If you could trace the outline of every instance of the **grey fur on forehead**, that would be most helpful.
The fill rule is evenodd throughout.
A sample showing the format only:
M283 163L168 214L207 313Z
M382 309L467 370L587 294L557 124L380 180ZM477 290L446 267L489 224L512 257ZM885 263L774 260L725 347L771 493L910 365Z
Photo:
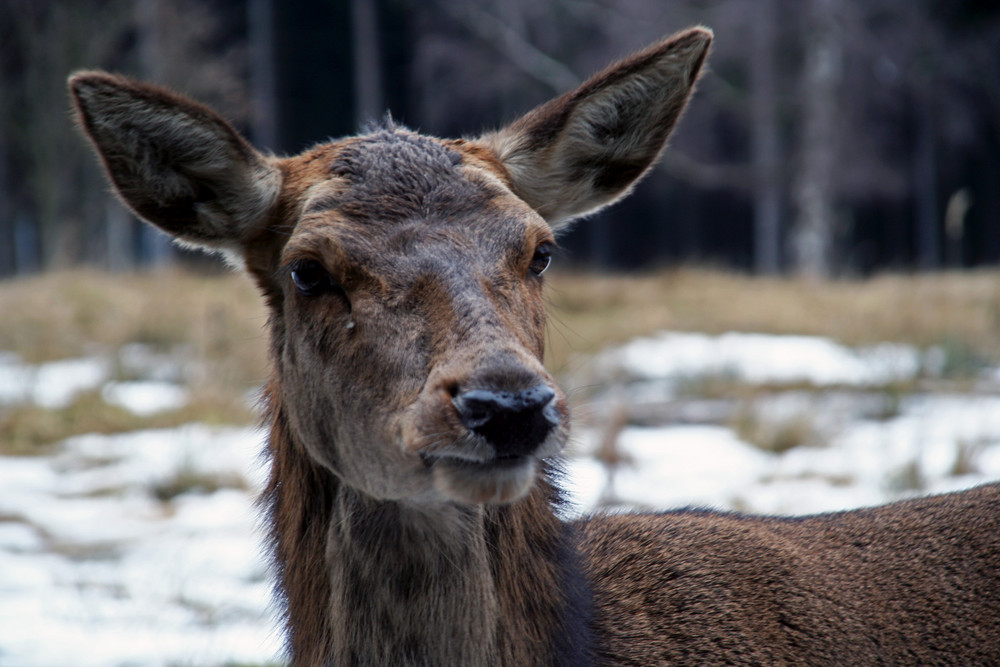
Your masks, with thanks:
M384 220L428 216L434 217L470 211L483 206L486 197L483 188L469 180L461 170L462 154L439 141L396 126L387 126L352 141L342 149L331 165L331 173L346 180L350 187L338 200L338 208L356 218L380 218Z
M443 145L438 141L395 125L388 125L358 139L343 149L331 166L332 173L350 178L369 174L389 168L411 172L424 170L439 171L450 171L461 163L462 157L458 152Z

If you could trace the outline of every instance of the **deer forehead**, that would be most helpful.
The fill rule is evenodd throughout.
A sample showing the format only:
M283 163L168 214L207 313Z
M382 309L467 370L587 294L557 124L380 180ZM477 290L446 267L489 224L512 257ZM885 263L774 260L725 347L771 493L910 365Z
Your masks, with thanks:
M433 264L453 262L456 251L470 264L483 263L497 267L531 253L538 244L553 239L550 226L507 187L505 170L485 150L463 141L443 141L398 128L385 128L371 134L335 144L301 158L291 167L313 174L301 200L292 235L281 256L284 264L303 256L321 257L334 264L363 262L371 269L402 270L391 260L405 258L407 266L427 272ZM325 168L317 172L316 161L325 162Z

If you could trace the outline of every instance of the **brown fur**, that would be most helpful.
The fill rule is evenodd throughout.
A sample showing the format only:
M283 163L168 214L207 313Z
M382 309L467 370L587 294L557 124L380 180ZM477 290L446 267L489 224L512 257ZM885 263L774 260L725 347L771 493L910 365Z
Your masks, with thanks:
M692 511L642 517L600 517L584 523L581 542L590 579L594 581L599 626L610 629L600 656L608 664L989 665L1000 659L1000 486L988 485L967 492L898 503L884 507L790 520ZM656 566L627 556L637 552L657 553ZM642 645L629 640L637 633L658 638Z
M566 400L542 365L544 320L542 276L555 229L624 195L656 160L688 100L707 53L711 33L692 28L626 59L500 131L475 140L440 140L390 126L281 159L260 155L214 112L169 91L103 73L80 73L70 83L80 119L124 202L145 218L186 242L222 251L249 270L269 306L272 376L266 392L271 476L264 495L280 599L285 603L290 654L294 665L986 664L1000 651L1000 486L869 510L794 520L689 511L654 515L601 516L566 524L559 520L556 456L568 437Z

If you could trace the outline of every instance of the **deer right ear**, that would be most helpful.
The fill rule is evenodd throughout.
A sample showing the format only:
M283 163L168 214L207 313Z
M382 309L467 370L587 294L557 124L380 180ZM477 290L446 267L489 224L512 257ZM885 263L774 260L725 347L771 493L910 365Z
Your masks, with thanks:
M557 228L576 217L593 212L623 197L658 159L693 90L713 37L710 30L694 28L679 33L613 65L584 82L580 87L540 106L506 128L481 139L507 168L514 192Z
M204 106L161 88L102 72L80 72L69 78L69 85L82 127L95 147L122 201L138 215L180 240L207 248L234 249L270 210L276 200L282 182L279 170L245 141L221 116Z

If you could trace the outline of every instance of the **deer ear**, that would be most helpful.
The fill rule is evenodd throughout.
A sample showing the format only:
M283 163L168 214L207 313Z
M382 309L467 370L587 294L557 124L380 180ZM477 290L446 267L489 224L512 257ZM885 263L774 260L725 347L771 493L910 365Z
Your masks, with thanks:
M103 72L80 72L69 78L69 85L82 127L95 147L121 199L135 213L180 240L208 248L235 249L253 227L260 222L276 201L281 181L279 170L245 141L221 116L204 106L167 90Z
M554 226L592 212L624 196L657 160L692 92L710 46L712 34L708 29L694 28L682 32L610 66L573 90L539 107L499 132L483 137L507 169L515 192Z

